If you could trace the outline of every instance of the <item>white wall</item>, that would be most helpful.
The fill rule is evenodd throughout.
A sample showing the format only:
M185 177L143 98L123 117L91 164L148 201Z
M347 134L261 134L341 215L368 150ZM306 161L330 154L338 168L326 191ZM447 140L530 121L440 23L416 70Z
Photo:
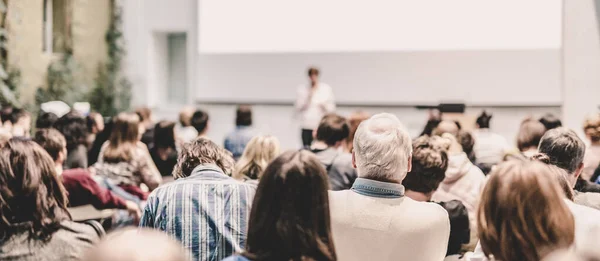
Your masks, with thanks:
M231 86L237 82L228 72L237 71L240 78L253 77L248 68L261 72L274 70L283 74L258 74L266 83L273 79L286 85L272 91L289 99L288 89L303 82L305 66L312 63L311 58L284 56L297 63L285 70L279 69L278 62L287 62L278 57L263 56L258 60L249 55L238 66L227 56L197 55L197 0L127 0L123 2L125 9L124 25L129 55L126 62L127 71L134 84L134 101L136 105L152 106L157 114L157 119L166 118L175 119L177 110L184 104L166 104L160 95L151 95L166 87L152 83L149 63L155 59L149 51L153 34L157 32L186 32L188 44L188 104L192 104L221 82ZM592 0L567 0L565 4L565 26L564 53L544 56L544 61L551 61L555 55L559 61L564 60L564 64L544 65L540 59L534 65L525 59L518 63L501 65L505 68L511 66L519 69L505 71L506 84L523 81L522 73L539 74L538 68L544 67L545 77L540 77L536 84L547 84L551 90L558 84L561 98L556 106L520 108L492 107L487 109L495 112L493 127L512 141L520 119L530 114L539 115L545 112L561 113L560 106L563 105L562 116L568 126L579 129L584 114L595 109L598 103L600 78L598 72L600 68L600 45ZM291 106L255 106L255 120L258 126L279 136L287 149L299 144L298 129L291 119ZM210 112L212 120L209 135L219 142L233 125L235 106L214 104L201 106ZM340 106L340 112L346 114L357 109L373 111L389 111L395 113L414 131L420 128L425 118L425 111L390 106L381 108ZM485 77L483 69L477 73L457 72L454 79L451 75L440 76L434 73L427 81L431 86L449 86L448 90L464 82L472 84L472 77ZM421 64L401 63L402 71L409 76L413 67L424 68L428 66L454 70L452 63L436 60L437 54L419 58ZM327 73L359 57L343 59L330 59L324 70L324 80L336 83L338 89L344 86L343 78L334 79ZM536 101L535 97L546 93L523 95L532 82L526 82L519 87L519 92L505 91L506 101L518 100L519 102ZM388 71L395 70L398 65L382 56L382 62L378 63L379 59L367 59L370 65L386 64L379 70ZM456 57L467 63L472 59L484 59L477 52ZM347 75L361 73L350 67L344 67ZM377 84L383 84L390 73L383 77L379 77ZM505 90L506 85L502 86L494 82L486 83ZM464 92L465 97L475 97L468 92ZM244 93L253 97L260 97L254 93ZM495 57L502 61L502 56L499 52ZM498 93L487 93L492 96L502 95ZM476 93L481 86L473 86ZM478 113L482 107L472 108ZM366 91L371 84L364 84ZM231 89L229 93L242 91ZM504 73L504 69L498 72L487 73Z

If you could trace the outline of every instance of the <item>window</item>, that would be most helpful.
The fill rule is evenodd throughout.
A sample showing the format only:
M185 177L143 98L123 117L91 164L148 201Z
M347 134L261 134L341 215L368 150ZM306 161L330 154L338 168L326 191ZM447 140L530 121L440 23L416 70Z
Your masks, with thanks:
M68 8L68 4L70 0L44 0L43 11L43 51L47 53L64 53L67 49L70 39Z

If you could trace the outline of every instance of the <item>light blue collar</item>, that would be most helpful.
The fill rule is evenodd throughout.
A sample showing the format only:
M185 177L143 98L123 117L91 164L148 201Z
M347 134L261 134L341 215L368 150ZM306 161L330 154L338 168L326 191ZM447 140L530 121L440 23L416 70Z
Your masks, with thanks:
M395 183L383 182L369 179L361 178L357 178L353 184L351 190L359 194L367 196L382 198L400 198L404 196L405 189L403 185Z

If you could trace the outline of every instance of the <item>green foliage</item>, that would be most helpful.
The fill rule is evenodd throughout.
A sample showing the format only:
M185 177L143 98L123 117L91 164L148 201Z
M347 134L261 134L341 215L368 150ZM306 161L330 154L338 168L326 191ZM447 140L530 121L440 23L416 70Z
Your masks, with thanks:
M36 92L35 101L37 105L50 101L61 100L68 104L72 104L75 102L82 101L86 98L88 89L79 77L81 75L80 70L81 67L74 58L70 51L59 60L54 61L48 66L47 73L47 84L46 88L38 88Z
M0 75L0 104L5 105L9 105L18 107L21 106L18 98L18 94L17 90L20 85L20 71L14 67L7 71L8 65L7 60L8 54L7 45L8 39L7 22L6 24L7 14L7 7L6 0L0 0Z
M122 11L120 6L113 1L114 7L110 26L105 37L108 47L108 58L107 62L99 67L95 87L90 91L89 100L93 109L106 116L114 115L120 111L124 111L130 109L131 91L131 84L123 74L122 69L122 61L126 54L122 30Z

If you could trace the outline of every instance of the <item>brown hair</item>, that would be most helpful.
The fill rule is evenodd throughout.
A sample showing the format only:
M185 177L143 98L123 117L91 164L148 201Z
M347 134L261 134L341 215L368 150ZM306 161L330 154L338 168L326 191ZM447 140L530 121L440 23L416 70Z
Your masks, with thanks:
M540 122L536 120L532 119L525 119L521 124L517 136L517 146L520 151L524 151L529 148L533 147L537 148L546 130L545 126Z
M139 116L141 122L145 122L149 120L150 120L151 116L151 110L147 107L141 107L137 109L136 109L135 113Z
M49 240L54 232L58 230L62 221L71 219L67 210L67 198L63 186L56 173L54 163L48 154L38 145L32 141L13 138L5 146L0 149L0 242L16 234L25 231L29 233L29 238L42 241Z
M63 135L58 131L54 129L39 129L34 136L34 141L38 144L51 156L55 162L58 158L59 153L66 149L66 141Z
M326 260L331 261L337 259L331 231L328 192L329 185L326 171L322 165L311 152L304 150L298 151L289 151L276 158L266 169L258 186L251 210L247 237L246 252L242 254L250 260Z
M413 141L412 168L405 178L402 183L407 190L424 193L429 193L435 191L443 180L448 166L448 156L442 144L443 142L441 137L437 136L430 137L428 136L421 136Z
M157 123L154 128L154 148L163 148L161 149L169 148L176 149L175 122L163 120Z
M590 115L586 118L584 122L583 127L585 134L589 136L592 142L600 142L600 113L595 113Z
M131 160L136 149L137 143L139 139L139 127L140 121L138 115L131 113L119 113L113 120L113 127L108 142L108 146L104 152L103 157L104 161L111 163L127 162Z
M320 122L316 132L316 140L326 143L329 146L333 146L347 138L349 135L349 126L345 118L336 114L328 114L323 116Z
M190 176L192 172L197 166L205 164L213 164L219 167L226 174L230 175L233 171L234 161L230 153L213 142L209 139L202 137L197 138L197 139L183 145L176 164L173 171L173 175L176 179Z
M369 118L370 118L370 114L367 113L363 111L356 111L351 114L348 119L349 129L349 134L347 138L346 139L346 148L348 152L351 152L353 148L353 142L356 131L361 123Z
M251 126L252 124L252 110L251 106L247 105L239 105L236 111L236 126Z
M488 256L492 255L498 260L514 260L537 261L556 249L569 247L574 242L574 218L564 201L561 190L556 179L548 178L551 168L543 163L532 161L510 161L499 165L491 174L487 183L483 190L480 204L477 214L478 233L483 251Z
M551 172L548 174L554 174L550 177L557 180L561 188L564 193L565 197L572 201L573 201L574 197L574 192L572 187L567 178L568 174L565 170L559 168L551 164L550 158L545 154L541 153L537 153L531 157L531 160L539 161L550 166Z
M315 67L309 67L308 71L308 75L309 77L313 75L317 75L317 77L320 73L319 69L318 69Z

